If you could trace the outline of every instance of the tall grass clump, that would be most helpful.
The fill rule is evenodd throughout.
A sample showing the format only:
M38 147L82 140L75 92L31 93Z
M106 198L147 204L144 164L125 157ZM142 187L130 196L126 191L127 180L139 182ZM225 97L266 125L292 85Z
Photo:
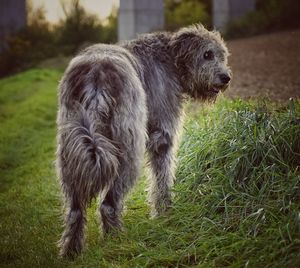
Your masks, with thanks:
M212 265L223 266L231 264L259 267L289 265L293 267L300 262L300 115L300 103L292 101L285 107L279 109L265 103L256 104L243 101L228 101L224 100L209 111L205 108L199 115L189 119L186 128L179 154L179 163L177 174L177 201L174 207L188 216L180 215L189 221L193 218L193 224L200 238L194 240L201 244L200 248L206 245L206 261Z

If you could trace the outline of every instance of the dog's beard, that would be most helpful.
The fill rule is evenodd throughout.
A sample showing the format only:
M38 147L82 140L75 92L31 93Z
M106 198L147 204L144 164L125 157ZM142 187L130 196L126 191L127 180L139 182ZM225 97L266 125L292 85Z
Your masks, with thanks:
M218 95L221 90L219 90L215 88L210 85L206 84L206 85L200 83L196 83L192 85L190 89L189 94L192 98L206 101L210 102L214 102L216 99Z

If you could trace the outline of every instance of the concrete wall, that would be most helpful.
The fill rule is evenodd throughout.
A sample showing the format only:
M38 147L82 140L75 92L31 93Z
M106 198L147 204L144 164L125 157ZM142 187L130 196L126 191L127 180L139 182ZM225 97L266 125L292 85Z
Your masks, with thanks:
M0 0L0 49L4 47L6 45L5 44L4 40L5 36L11 35L13 34L26 25L26 1L24 0Z
M134 38L138 35L137 34L150 32L156 30L161 30L164 26L164 7L163 0L120 0L119 14L118 21L118 40L126 40Z
M213 24L215 28L222 31L226 28L226 26L229 22L242 17L248 13L255 10L255 0L213 0Z

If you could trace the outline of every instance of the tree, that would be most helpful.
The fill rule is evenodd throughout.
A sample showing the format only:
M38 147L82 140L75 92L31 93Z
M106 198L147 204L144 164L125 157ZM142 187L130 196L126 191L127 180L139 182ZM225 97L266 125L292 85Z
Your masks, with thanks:
M115 43L117 40L118 19L118 8L115 6L113 6L111 13L108 17L106 21L104 22L103 27L104 32L102 41L105 43Z
M8 37L6 41L8 47L0 54L0 77L32 66L41 60L56 55L56 49L54 43L54 34L49 23L46 19L45 14L45 9L41 6L33 9L31 1L27 1L27 25L16 34Z
M79 0L72 0L69 5L66 5L65 2L62 2L62 6L65 16L65 18L60 21L57 27L58 40L58 44L64 46L66 50L64 51L67 53L74 53L85 43L92 43L101 41L103 37L103 27L100 21L96 15L88 13L84 8L84 7L80 5Z
M209 6L205 4L207 1L202 0L165 0L165 10L166 28L169 30L174 30L179 28L185 26L196 23L201 23L206 26L210 26L210 17L208 11Z

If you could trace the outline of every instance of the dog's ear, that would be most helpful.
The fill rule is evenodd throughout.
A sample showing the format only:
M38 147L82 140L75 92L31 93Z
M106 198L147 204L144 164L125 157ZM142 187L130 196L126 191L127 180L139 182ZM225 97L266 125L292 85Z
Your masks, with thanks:
M196 37L195 33L189 32L176 32L178 33L174 33L169 44L173 54L176 57L181 57L185 55L190 49L191 44L193 44L193 39L197 38Z
M181 56L188 52L192 48L198 45L200 40L199 39L200 36L207 31L202 24L195 24L188 27L183 28L173 34L170 42L170 46L172 50L174 55Z

